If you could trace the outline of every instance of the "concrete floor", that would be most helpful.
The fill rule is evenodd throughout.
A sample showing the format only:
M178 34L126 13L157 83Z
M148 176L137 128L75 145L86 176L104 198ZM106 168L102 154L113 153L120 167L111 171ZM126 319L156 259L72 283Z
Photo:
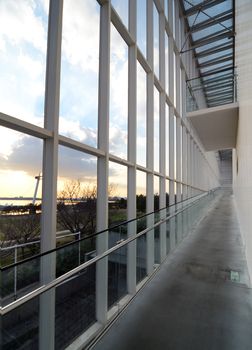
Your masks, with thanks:
M95 346L94 350L142 350L157 350L161 349L172 350L241 350L252 350L252 294L242 242L233 202L232 195L226 191L208 214L201 222L196 231L190 234L170 256L156 275L136 297L123 314L119 317L108 331ZM239 280L233 282L230 271L239 272ZM235 272L234 277L238 277Z

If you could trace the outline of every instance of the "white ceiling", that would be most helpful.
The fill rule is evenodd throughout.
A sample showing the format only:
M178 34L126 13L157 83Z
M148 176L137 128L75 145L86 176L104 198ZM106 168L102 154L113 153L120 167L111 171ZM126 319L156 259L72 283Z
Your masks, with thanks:
M210 108L203 109L193 112L187 113L187 118L189 118L194 128L198 134L206 151L211 151L234 148L236 147L236 140L238 120L239 108L238 103L227 104L227 105Z

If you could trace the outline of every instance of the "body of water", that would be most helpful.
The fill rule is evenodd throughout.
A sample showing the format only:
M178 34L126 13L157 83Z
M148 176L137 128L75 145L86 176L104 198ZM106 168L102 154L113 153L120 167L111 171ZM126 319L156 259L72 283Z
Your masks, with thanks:
M32 203L32 198L20 199L13 199L9 198L7 199L0 199L0 206L7 206L11 205L16 206L23 206ZM40 204L41 202L41 200L37 200L35 204Z

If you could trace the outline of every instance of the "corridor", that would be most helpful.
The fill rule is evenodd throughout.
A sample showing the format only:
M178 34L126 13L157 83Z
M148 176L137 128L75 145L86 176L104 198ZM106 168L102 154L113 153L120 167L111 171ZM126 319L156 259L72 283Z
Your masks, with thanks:
M243 245L235 210L232 195L229 190L224 190L219 199L212 207L193 233L187 236L177 249L170 254L158 273L136 296L128 307L92 349L98 350L142 350L162 350L252 350L252 296Z

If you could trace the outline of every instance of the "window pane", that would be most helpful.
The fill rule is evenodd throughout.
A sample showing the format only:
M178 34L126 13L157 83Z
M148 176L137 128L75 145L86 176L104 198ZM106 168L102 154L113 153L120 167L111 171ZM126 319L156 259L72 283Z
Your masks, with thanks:
M169 180L166 180L166 207L169 206Z
M14 250L8 248L9 246L25 244L23 248L17 248L16 262L39 252L41 207L42 197L42 153L43 141L38 139L0 126L0 161L1 165L0 174L0 240L4 242L5 251L1 251L1 265L7 265L15 262ZM29 241L37 242L28 246ZM17 286L22 287L19 282Z
M127 159L127 142L128 110L128 46L117 31L113 25L111 27L111 50L110 57L111 61L110 72L110 144L110 152L118 156Z
M58 189L58 209L57 213L58 225L57 227L59 231L69 231L69 233L80 233L80 237L94 233L96 228L96 213L97 165L97 161L96 157L91 156L85 153L74 150L67 147L59 146Z
M145 173L141 171L137 171L136 174L136 186L137 184L136 191L136 200L137 212L137 216L140 216L146 213L146 173Z
M169 149L170 151L169 142L169 107L166 103L166 135L165 139L166 145L166 175L169 175Z
M154 176L154 210L158 210L159 208L159 186L160 178L158 176Z
M59 129L60 133L71 138L92 146L96 147L97 143L98 98L98 79L99 57L99 16L100 6L94 0L76 1L66 0L64 4L63 19L61 77L60 114Z
M137 67L137 163L143 166L147 165L146 164L146 103L147 105L146 96L146 74L144 70L140 64L138 62Z
M155 171L159 171L159 133L160 135L159 128L160 119L159 116L159 92L155 87L154 90L154 169Z
M174 129L174 179L176 179L176 170L177 166L176 168L177 159L176 140L176 118L174 115L174 123L173 121Z
M165 89L167 94L169 94L169 51L168 40L168 36L165 32Z
M137 45L145 57L146 55L146 0L137 0Z
M154 27L154 72L158 78L159 76L159 14L157 9L155 5L153 14L154 18L153 17Z
M109 162L109 190L108 188L109 194L109 226L116 225L122 222L127 220L127 167L118 164L113 162Z
M128 0L111 0L111 3L114 8L118 14L122 21L124 25L128 28Z
M170 0L164 0L164 10L166 18L168 19L168 1Z
M173 67L174 75L173 73L174 89L174 104L176 108L177 106L176 90L176 56L174 52L173 55Z
M0 74L1 78L0 91L0 112L8 114L37 125L43 126L45 81L46 61L47 36L48 16L48 0L35 2L20 0L18 1L0 1Z

